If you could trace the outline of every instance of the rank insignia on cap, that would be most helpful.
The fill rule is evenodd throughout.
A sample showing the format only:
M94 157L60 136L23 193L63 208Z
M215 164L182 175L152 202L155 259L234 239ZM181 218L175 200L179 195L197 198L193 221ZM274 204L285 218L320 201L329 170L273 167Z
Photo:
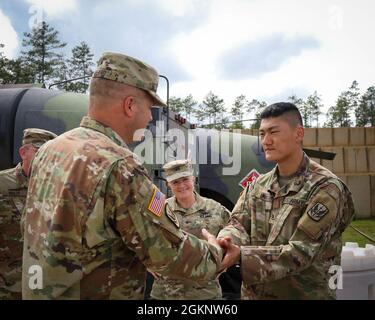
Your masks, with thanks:
M148 210L150 211L157 216L160 217L163 211L166 197L165 196L162 192L161 192L155 187L154 186L154 191L152 197L148 206Z
M308 212L308 214L313 220L318 222L319 221L329 212L329 210L324 204L320 203L316 203Z

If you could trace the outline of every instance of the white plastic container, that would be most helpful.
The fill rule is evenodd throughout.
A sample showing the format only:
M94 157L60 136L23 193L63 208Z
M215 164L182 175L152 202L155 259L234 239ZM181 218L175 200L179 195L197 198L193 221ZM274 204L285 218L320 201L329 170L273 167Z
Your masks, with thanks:
M338 300L375 300L375 246L368 244L363 248L358 246L358 243L347 242L343 248L341 258L341 265L343 273L342 285L342 289L337 289L336 293Z

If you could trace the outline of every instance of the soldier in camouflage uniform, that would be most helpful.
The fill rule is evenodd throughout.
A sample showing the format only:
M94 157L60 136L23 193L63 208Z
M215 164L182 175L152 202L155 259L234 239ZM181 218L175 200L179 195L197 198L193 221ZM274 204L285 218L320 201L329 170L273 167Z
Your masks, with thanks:
M168 199L165 210L167 215L176 216L179 224L183 230L203 239L201 230L204 228L212 234L216 236L221 229L226 225L230 217L230 213L226 208L216 201L200 196L194 189L194 185L195 179L193 175L193 169L189 160L177 160L168 163L163 167L168 184L172 191L174 196ZM199 299L203 300L210 299L218 299L222 297L221 287L218 279L214 278L210 280L199 282L188 280L181 280L168 276L164 276L154 275L155 279L153 285L151 293L151 297L155 299L186 299L190 300Z
M267 160L277 162L276 167L270 172L260 176L257 181L245 189L232 212L230 223L219 233L219 243L224 247L237 247L237 256L229 261L223 260L224 267L240 261L243 281L241 294L243 299L335 299L335 291L329 285L329 268L333 265L340 265L340 260L342 247L341 234L350 223L354 214L354 207L351 194L346 185L330 171L308 158L302 149L303 131L301 115L296 107L290 103L277 103L266 108L261 115L260 137Z
M22 239L20 223L26 198L28 182L28 175L30 164L36 152L41 145L47 141L56 137L54 133L45 130L34 128L24 129L22 145L19 150L22 161L14 168L5 170L0 172L0 299L21 299L22 253Z
M174 215L166 215L164 209L165 197L152 182L147 172L127 146L151 120L151 106L156 105L165 105L157 95L158 75L154 68L132 57L114 53L105 53L101 58L91 80L88 116L82 119L80 127L64 133L47 146L41 148L32 165L26 208L25 239L23 257L23 275L22 290L24 299L143 299L147 267L154 272L199 280L212 279L219 269L223 251L212 237L207 242L185 233L180 229Z

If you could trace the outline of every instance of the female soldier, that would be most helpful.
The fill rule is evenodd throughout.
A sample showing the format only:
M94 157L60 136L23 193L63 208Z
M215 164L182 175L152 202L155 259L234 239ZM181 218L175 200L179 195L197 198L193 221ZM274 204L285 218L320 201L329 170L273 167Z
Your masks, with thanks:
M203 228L207 229L211 234L216 235L227 223L230 217L230 213L226 208L216 201L200 196L194 189L195 178L193 175L193 169L191 163L187 160L178 160L167 163L164 167L163 166L168 185L171 189L174 196L167 200L165 211L167 215L173 219L177 218L177 222L183 230L203 239L201 232ZM151 293L153 299L183 300L192 299L219 299L223 296L218 279L198 283L193 281L174 279L170 277L161 276L153 274L155 278Z

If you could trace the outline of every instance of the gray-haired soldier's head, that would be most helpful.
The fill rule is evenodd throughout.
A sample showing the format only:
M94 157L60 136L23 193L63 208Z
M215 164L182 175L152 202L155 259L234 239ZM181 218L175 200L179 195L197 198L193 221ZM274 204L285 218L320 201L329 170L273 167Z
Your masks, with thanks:
M261 120L264 119L275 117L282 117L291 125L289 126L295 127L299 125L303 126L303 123L302 118L300 112L296 106L292 103L288 102L277 102L279 103L275 103L268 106L262 111L260 116Z

